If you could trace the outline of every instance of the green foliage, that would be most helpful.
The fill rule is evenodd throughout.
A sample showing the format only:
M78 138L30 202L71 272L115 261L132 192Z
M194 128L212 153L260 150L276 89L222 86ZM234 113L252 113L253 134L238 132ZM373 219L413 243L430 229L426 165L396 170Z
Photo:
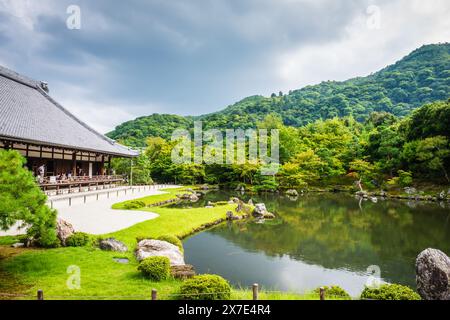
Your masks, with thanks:
M35 238L39 245L46 247L52 247L57 246L59 242L56 235L56 211L49 208L46 204L46 197L37 184L31 172L24 167L25 159L16 151L9 151L0 149L0 230L8 230L12 225L18 221L22 221L30 226L27 231L29 237Z
M170 262L169 258L162 256L154 256L143 259L138 266L138 270L144 274L144 276L154 281L162 281L170 278L171 273L170 268Z
M411 172L407 171L399 170L398 172L399 178L399 182L400 186L405 187L411 186L413 181L412 174Z
M151 163L149 158L142 154L140 156L132 160L124 158L116 158L112 159L111 165L116 174L125 175L130 181L131 177L133 185L148 185L153 183L151 176Z
M228 204L228 201L217 201L212 204L215 206L223 206Z
M325 296L327 298L334 298L346 300L350 300L352 298L351 297L345 290L338 286L333 286L327 287L329 286L324 286ZM316 294L320 294L320 286L318 289L317 287L314 291Z
M67 238L65 242L66 246L73 247L82 247L87 245L90 241L90 236L87 234L83 232L75 232Z
M144 147L147 137L161 137L167 140L170 138L174 130L180 128L190 128L193 126L193 122L191 118L174 115L162 114L155 114L145 117L140 117L134 120L126 122L115 128L115 130L107 134L110 138L120 141L125 144L128 145Z
M372 288L366 287L361 294L361 299L386 300L419 300L421 299L419 295L411 289L409 287L397 284L384 284L377 288Z
M142 201L138 200L130 200L132 201L128 201L123 204L124 208L128 210L136 209L140 209L141 208L146 207L146 203Z
M180 298L186 300L226 300L230 299L231 295L231 288L228 282L223 278L217 275L203 274L205 275L197 275L192 278L187 280L181 285L180 290Z
M183 245L181 241L178 237L175 236L170 234L165 234L167 235L162 235L157 238L157 240L165 241L170 243L178 247L182 253L184 250Z

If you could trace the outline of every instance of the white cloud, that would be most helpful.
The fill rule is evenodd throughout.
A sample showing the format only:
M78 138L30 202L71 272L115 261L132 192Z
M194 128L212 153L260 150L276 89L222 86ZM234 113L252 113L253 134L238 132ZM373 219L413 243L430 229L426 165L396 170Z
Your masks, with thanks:
M114 129L118 125L124 122L137 117L140 114L135 112L138 110L146 110L154 112L160 112L163 110L161 107L149 104L147 105L130 105L129 103L118 101L100 101L95 98L95 93L89 87L81 86L76 86L65 83L59 83L53 86L55 94L52 94L52 87L50 83L50 95L70 112L97 131L104 134Z
M112 130L116 126L124 122L136 117L136 115L127 111L126 105L113 105L95 102L89 99L81 99L63 98L58 100L68 111L72 113L81 120L99 132L104 134Z
M345 80L352 77L367 75L395 62L423 44L450 41L450 6L447 0L432 0L428 1L412 0L401 0L378 5L381 11L380 29L371 29L367 27L368 14L364 12L358 15L347 25L344 38L335 41L305 46L280 54L278 58L277 76L285 88L291 89L328 80Z

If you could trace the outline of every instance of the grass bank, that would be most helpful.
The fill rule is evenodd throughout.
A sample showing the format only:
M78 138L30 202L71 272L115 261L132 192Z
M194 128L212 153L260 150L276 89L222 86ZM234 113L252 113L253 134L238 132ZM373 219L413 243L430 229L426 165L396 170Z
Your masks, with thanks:
M113 237L125 243L130 250L125 253L109 252L101 250L92 246L71 248L67 247L52 249L15 249L14 254L7 254L11 249L8 245L15 241L14 237L0 239L0 276L2 284L7 282L3 280L8 278L7 285L0 285L0 292L5 292L21 295L14 298L33 299L38 289L42 289L46 299L150 299L152 287L158 290L160 299L173 299L182 281L176 280L170 280L159 282L153 282L143 277L137 270L138 264L133 254L137 237L157 237L161 235L170 234L180 237L186 236L202 226L224 218L228 210L234 210L236 205L225 204L211 209L203 208L181 209L165 207L155 207L140 209L158 213L159 217L155 219L139 223L124 230L104 235L101 237ZM303 295L287 293L269 293L261 292L260 297L264 299L318 299L317 295ZM173 198L182 189L168 189L166 194L151 196L140 199L148 205ZM243 289L233 289L232 299L251 299L251 291ZM73 280L78 272L80 277L80 289L69 289L68 285L77 284ZM122 264L115 262L112 258L129 258L129 264ZM112 206L118 209L123 208L123 202Z

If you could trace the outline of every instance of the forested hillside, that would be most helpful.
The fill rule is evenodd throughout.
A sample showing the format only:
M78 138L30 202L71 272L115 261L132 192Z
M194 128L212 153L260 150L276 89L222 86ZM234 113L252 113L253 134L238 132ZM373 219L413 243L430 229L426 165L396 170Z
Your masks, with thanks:
M367 120L361 123L350 117L319 120L299 128L284 125L276 115L267 115L257 126L279 129L280 145L280 169L275 176L265 176L261 174L262 163L228 164L197 164L193 163L179 164L173 163L171 159L172 151L176 143L160 138L147 138L145 152L135 161L134 178L141 183L146 183L150 176L157 181L177 182L187 184L208 183L234 187L241 184L252 187L256 191L272 191L287 188L306 188L310 186L344 184L349 185L358 180L362 182L363 188L388 190L410 186L416 181L424 181L436 185L449 183L450 157L450 100L427 104L401 119L389 113L383 112L373 112ZM129 173L129 161L118 159L114 164L116 171L125 174Z
M146 136L157 136L168 139L173 129L181 127L192 128L192 120L197 119L202 120L205 128L246 128L255 127L257 121L262 120L266 115L274 113L280 116L285 125L297 127L303 126L316 120L350 116L360 122L364 122L372 112L387 112L400 117L406 116L413 110L427 103L440 100L447 100L450 96L450 43L423 46L394 64L366 77L355 78L343 82L329 81L292 91L287 94L280 93L274 94L270 97L254 96L246 98L218 112L196 117L183 117L171 115L152 115L124 123L107 135L112 138L134 146L144 146Z

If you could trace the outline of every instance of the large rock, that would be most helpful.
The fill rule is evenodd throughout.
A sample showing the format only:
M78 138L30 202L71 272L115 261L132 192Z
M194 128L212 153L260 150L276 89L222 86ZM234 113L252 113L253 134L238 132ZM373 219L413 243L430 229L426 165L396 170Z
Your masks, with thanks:
M268 212L264 203L258 203L254 205L256 206L255 207L253 213L254 216L263 216Z
M264 203L257 203L259 204L255 204L255 207L253 212L253 216L257 218L262 218L271 219L275 218L275 215L272 213L268 212Z
M75 231L72 225L68 222L58 217L57 222L56 228L57 234L57 236L61 242L62 245L65 245L65 242L68 237L72 235Z
M189 197L189 199L191 202L195 202L199 200L199 198L197 194L196 193L192 193Z
M107 239L101 240L99 244L100 249L108 251L127 252L128 250L127 246L123 243L113 238L109 238Z
M293 189L289 189L286 191L286 195L295 197L299 195L297 190Z
M140 261L148 257L153 256L164 256L169 258L171 265L185 265L184 258L182 253L178 247L168 242L164 241L149 239L144 239L138 243L136 251L136 257L138 261Z
M417 289L422 298L426 300L450 300L450 258L441 251L436 249L428 248L419 254L416 260L416 277Z

